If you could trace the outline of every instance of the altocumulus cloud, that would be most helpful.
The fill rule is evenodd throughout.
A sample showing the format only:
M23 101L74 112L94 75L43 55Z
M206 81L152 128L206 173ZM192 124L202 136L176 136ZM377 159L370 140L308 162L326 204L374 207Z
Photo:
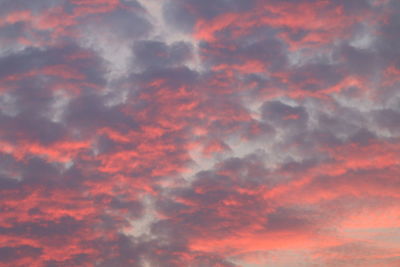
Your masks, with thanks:
M140 267L329 266L400 266L400 49L400 3L395 0L203 0L163 0L152 2L141 0L1 0L0 8L0 265L7 267L57 267L65 266Z

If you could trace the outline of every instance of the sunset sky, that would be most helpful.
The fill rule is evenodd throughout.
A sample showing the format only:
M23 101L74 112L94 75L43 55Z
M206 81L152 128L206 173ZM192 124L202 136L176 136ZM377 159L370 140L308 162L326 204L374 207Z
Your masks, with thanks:
M0 0L0 267L382 267L400 267L400 0Z

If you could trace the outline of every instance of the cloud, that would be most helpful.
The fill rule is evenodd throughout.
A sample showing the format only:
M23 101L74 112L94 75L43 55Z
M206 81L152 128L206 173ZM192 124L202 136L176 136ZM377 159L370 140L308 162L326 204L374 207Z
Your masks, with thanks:
M159 6L132 0L23 1L0 1L0 151L0 261L5 266L172 266L225 266L332 266L395 266L399 260L398 238L399 234L399 111L398 2L392 1L238 0L199 1L189 0L164 0Z

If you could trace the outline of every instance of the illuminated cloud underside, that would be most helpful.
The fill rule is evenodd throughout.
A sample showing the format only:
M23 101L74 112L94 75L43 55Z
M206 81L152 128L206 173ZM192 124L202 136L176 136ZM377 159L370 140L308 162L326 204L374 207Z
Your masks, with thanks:
M400 266L400 81L400 2L393 0L229 0L1 0L0 8L0 266L19 267L97 266L102 267L169 267L338 266L386 267Z

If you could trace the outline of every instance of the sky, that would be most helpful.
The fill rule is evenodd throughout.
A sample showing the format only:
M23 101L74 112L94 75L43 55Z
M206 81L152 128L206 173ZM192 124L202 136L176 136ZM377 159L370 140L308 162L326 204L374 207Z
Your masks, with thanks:
M400 3L396 0L0 0L0 267L362 267L400 267Z

